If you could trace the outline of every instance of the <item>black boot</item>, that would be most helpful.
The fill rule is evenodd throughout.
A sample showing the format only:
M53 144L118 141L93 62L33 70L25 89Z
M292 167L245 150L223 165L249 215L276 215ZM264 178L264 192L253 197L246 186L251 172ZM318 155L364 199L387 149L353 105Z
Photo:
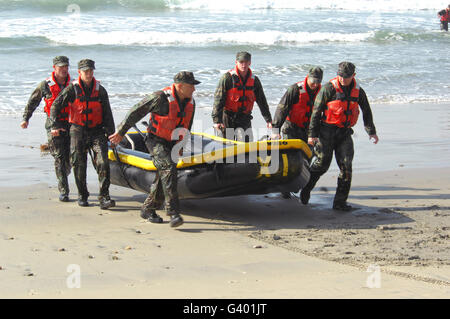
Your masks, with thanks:
M348 211L352 210L352 206L348 205L347 202L348 197L351 185L351 181L346 181L340 178L338 178L336 192L333 204L333 209L343 211Z
M140 216L144 219L146 219L152 223L163 223L163 219L157 214L155 210L146 211L146 210L141 209L141 211Z
M64 202L69 202L69 196L66 194L60 194L59 199L59 201Z
M109 195L105 195L107 196L100 196L99 198L100 208L103 210L109 209L110 208L115 207L116 204L114 200L111 199Z
M316 172L311 172L310 177L310 178L307 184L301 191L300 196L301 202L305 205L307 205L309 201L310 197L310 193L316 184L319 179L321 175L322 174L320 174Z
M181 226L184 222L183 219L179 213L175 211L172 211L167 213L170 217L170 226L174 228L175 227Z
M82 207L88 207L89 205L88 200L88 196L84 195L79 195L78 198L78 205Z
M352 210L352 206L347 204L348 203L335 203L337 202L333 203L333 208L334 210L343 211L350 211Z

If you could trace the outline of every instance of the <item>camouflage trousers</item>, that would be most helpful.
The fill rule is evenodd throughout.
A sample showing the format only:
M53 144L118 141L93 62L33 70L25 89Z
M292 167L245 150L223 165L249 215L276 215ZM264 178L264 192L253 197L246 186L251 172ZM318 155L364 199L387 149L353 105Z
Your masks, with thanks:
M222 117L222 121L225 127L225 129L221 131L222 137L233 140L249 142L253 141L254 137L253 138L253 133L251 129L251 121L252 117L251 115L241 114L224 111Z
M60 194L69 195L69 189L68 176L71 170L70 157L70 147L69 124L63 125L66 130L65 132L61 131L59 136L52 136L50 132L51 130L51 125L48 118L45 125L47 132L48 144L50 153L54 158L54 162L55 172L58 183L58 189Z
M308 136L307 133L307 129L303 128L300 127L286 120L281 129L283 139L300 139L306 143L307 143Z
M156 210L161 209L164 203L166 212L180 212L179 204L179 200L177 188L177 171L176 164L171 157L172 146L170 143L163 141L156 137L150 135L146 142L147 147L152 157L153 162L157 170L155 178L150 188L149 194L143 205L142 210L148 212L152 210Z
M110 169L108 157L108 147L106 134L103 129L98 129L90 130L77 125L72 125L70 129L71 147L71 162L74 169L74 175L79 197L86 199L89 195L86 182L87 160L87 153L91 150L93 154L93 163L98 175L99 187L99 198L109 196L110 176Z
M335 196L334 203L341 204L346 202L350 191L352 176L352 163L354 155L354 147L351 135L354 131L351 129L347 129L322 125L321 127L319 141L316 145L315 148L317 158L312 164L310 168L311 174L310 180L306 188L312 189L322 175L328 170L332 160L334 151L336 161L340 171L337 183L337 187Z

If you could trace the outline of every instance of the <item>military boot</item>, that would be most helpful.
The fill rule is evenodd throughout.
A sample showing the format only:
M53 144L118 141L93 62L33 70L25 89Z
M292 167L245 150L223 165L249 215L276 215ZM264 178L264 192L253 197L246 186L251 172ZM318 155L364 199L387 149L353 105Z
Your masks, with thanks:
M107 196L100 196L99 198L100 208L103 210L109 209L110 208L115 207L116 204L114 200L111 199L109 195L105 195Z
M300 196L301 202L305 205L307 205L309 201L311 192L314 187L321 176L322 175L316 172L311 172L310 177L310 178L307 184L301 191Z
M88 200L88 196L90 195L79 195L78 198L78 205L82 207L88 207L89 205Z
M64 202L69 202L69 196L66 194L60 194L59 197L59 201Z
M152 210L154 209L148 211L143 209L141 209L141 211L140 216L144 219L146 219L152 223L163 223L163 219L157 214L155 210Z
M351 185L351 181L346 181L340 178L338 178L337 187L335 197L333 203L333 209L336 210L344 211L348 211L352 210L352 206L348 205L347 202L348 197Z
M170 226L174 228L175 227L181 226L184 222L183 219L179 213L175 211L170 211L167 213L170 217Z

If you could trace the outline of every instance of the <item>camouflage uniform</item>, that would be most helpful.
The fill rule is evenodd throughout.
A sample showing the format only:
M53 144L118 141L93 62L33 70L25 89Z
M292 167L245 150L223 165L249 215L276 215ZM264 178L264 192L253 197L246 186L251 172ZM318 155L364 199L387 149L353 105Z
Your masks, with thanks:
M227 97L227 92L233 88L233 82L232 77L228 71L221 78L215 92L213 109L212 113L212 117L214 124L224 123L225 128L241 128L245 131L251 127L251 121L253 118L251 114L237 113L231 112L224 109ZM267 101L263 89L262 85L258 77L255 76L254 85L254 92L256 99L256 101L264 118L267 123L271 123L272 119ZM240 54L245 53L244 51L237 54L237 60L240 58ZM253 135L249 136L250 140L253 140ZM221 131L222 135L225 136L225 131ZM242 80L245 84L247 78ZM237 137L238 141L241 137Z
M70 148L69 125L68 121L58 121L59 128L65 128L66 132L61 132L60 136L55 137L50 134L51 126L51 120L47 117L45 124L45 128L47 132L48 144L51 155L54 157L54 161L55 171L58 182L58 189L61 195L68 195L69 193L68 174L69 176L71 168L70 161ZM26 106L23 116L23 121L28 122L32 116L33 113L39 105L43 97L44 98L51 98L52 94L49 87L48 82L44 79L36 88L32 93Z
M107 92L101 84L99 90L99 99L102 105L102 109L103 123L93 128L82 126L75 124L71 124L70 130L71 148L70 152L71 162L74 168L74 176L78 190L79 198L86 201L89 195L86 183L87 155L89 150L93 150L93 162L98 174L99 186L99 200L105 199L109 200L110 170L108 156L108 144L107 136L114 132L114 121ZM73 84L71 84L63 90L53 104L51 111L52 128L57 130L58 124L57 117L61 110L76 99L76 92ZM93 80L91 87L85 87L83 82L81 82L86 95L89 96L94 84Z
M316 98L311 119L309 130L309 137L314 138L318 136L319 140L315 147L316 154L317 158L310 167L311 175L310 180L301 193L309 192L312 190L319 179L328 169L331 163L334 150L336 159L340 172L337 183L337 187L333 207L345 205L350 191L352 176L352 162L354 154L353 140L351 136L353 133L353 128L341 128L335 125L328 124L324 122L325 117L324 112L327 107L327 103L336 99L336 91L330 81L322 87ZM362 111L364 124L366 132L370 135L376 134L376 130L373 121L372 112L365 92L361 87L359 93L358 103ZM343 88L345 94L349 97L354 81L352 84Z
M177 174L176 163L172 160L171 155L172 148L176 143L176 141L170 142L155 135L149 133L146 141L146 145L152 158L154 164L157 169L155 180L151 186L149 194L142 207L142 210L145 214L155 210L161 209L164 203L167 213L176 212L178 215L180 211L177 187ZM132 108L128 113L123 121L118 127L117 132L123 137L132 126L149 113L155 113L164 116L169 113L169 103L164 91L156 91L146 97ZM180 101L177 97L180 108L183 109L189 100ZM192 126L194 116L193 116L188 128L190 130Z

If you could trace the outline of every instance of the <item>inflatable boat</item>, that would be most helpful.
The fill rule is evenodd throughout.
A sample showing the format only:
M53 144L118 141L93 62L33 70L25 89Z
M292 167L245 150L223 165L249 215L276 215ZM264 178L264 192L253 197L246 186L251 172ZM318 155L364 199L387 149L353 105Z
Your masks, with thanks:
M306 185L310 177L309 163L313 154L307 144L298 139L276 140L265 140L246 143L227 139L203 133L192 133L187 136L185 145L177 163L178 175L178 191L180 199L193 199L253 194L262 194L278 192L297 192ZM109 147L109 157L111 173L111 183L117 185L148 193L151 185L155 178L156 170L145 144L145 135L138 131L127 133L121 143L114 148Z

